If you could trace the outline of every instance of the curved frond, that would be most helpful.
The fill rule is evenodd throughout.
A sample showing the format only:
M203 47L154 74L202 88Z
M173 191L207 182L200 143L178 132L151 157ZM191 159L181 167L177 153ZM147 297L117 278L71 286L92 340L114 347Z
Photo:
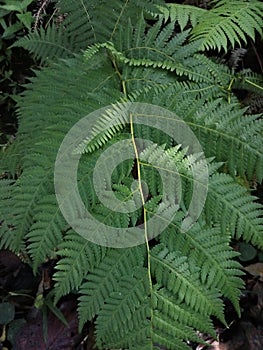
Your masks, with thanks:
M261 115L249 115L245 114L246 110L241 108L236 102L230 103L222 99L214 99L208 102L205 94L196 100L196 92L185 89L174 84L164 89L158 89L154 88L143 92L136 97L136 101L145 101L148 103L154 103L158 100L161 105L171 110L180 118L185 121L194 132L201 145L204 152L207 158L214 157L217 162L225 162L229 172L234 176L239 175L242 177L246 176L250 180L256 179L261 182L263 175L263 155L261 151L262 145L262 135L263 123Z
M98 105L104 101L105 105L109 104L112 100L113 95L121 95L111 84L116 79L114 73L109 66L101 69L99 78L96 70L103 63L99 60L87 63L80 57L73 60L63 61L37 73L37 77L33 78L31 83L20 102L19 120L20 126L19 133L14 143L17 147L20 154L20 162L23 169L23 173L11 188L9 207L3 207L3 217L5 224L0 231L4 230L2 239L9 242L9 248L16 251L21 248L27 239L29 251L34 261L34 269L45 260L47 256L53 254L62 237L62 232L68 227L58 207L54 193L53 178L54 164L59 147L65 135L73 124L92 110L94 105ZM96 93L103 86L105 91ZM87 88L87 76L91 80ZM110 88L107 93L106 84L110 84ZM9 229L3 229L12 226L12 236ZM10 207L14 208L10 214ZM53 81L52 87L49 81ZM63 115L63 122L60 121ZM74 103L77 99L78 103Z
M16 41L13 46L18 47L22 47L32 53L33 57L37 58L42 63L54 60L56 58L60 58L73 57L75 52L74 41L68 37L63 27L58 28L53 25L47 27L47 29L40 28L39 31L32 32L25 37L23 37Z
M262 26L263 4L258 1L243 1L233 0L227 1L223 0L218 2L216 6L202 17L201 16L199 23L192 29L191 36L192 40L202 40L200 48L201 50L214 49L220 50L223 48L226 52L229 42L234 49L236 43L241 46L241 42L247 42L247 37L250 37L254 41L256 32L262 34Z

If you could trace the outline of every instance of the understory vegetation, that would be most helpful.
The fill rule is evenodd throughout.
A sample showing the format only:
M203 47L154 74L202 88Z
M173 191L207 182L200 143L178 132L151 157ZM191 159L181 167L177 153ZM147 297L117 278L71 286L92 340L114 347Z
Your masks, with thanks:
M159 349L190 350L191 342L202 343L197 331L216 336L213 320L217 319L227 327L224 311L226 301L230 301L240 316L239 298L244 285L239 255L232 242L245 242L259 250L263 249L263 223L262 206L253 192L263 180L263 123L262 119L263 91L262 74L240 65L248 47L262 36L263 2L256 0L226 0L200 1L204 6L158 0L68 1L52 1L53 16L47 21L39 12L34 30L28 30L34 21L25 7L18 11L24 32L12 46L12 50L21 48L29 52L34 62L34 72L23 87L23 92L15 95L18 128L15 137L5 139L1 152L0 177L0 247L14 252L31 265L36 274L40 265L51 259L55 261L54 288L47 298L54 306L70 292L78 295L79 331L89 320L95 323L96 346L100 349ZM64 217L58 205L54 183L54 171L59 148L70 129L83 118L104 107L108 108L87 130L90 140L81 144L77 150L81 152L77 178L80 197L88 210L99 224L95 229L87 226L85 238L74 230ZM107 169L100 172L103 190L112 192L123 205L130 204L133 211L115 210L102 203L94 185L94 169L98 160L114 146L129 141L134 148L134 156L119 163L110 178L106 178ZM108 228L119 228L126 232L140 225L145 242L120 248L88 240L92 228L100 237L107 237ZM180 142L159 127L160 115L154 112L163 110L162 118L173 127L180 121L189 128L199 143L203 154L196 154L179 134ZM204 201L193 198L203 173L207 173L207 191ZM186 220L193 205L197 211L196 219L185 229ZM109 160L122 159L123 149L116 147ZM132 120L129 113L131 104L141 106ZM6 3L0 7L5 11L15 11ZM61 174L61 185L66 181L68 173ZM135 123L137 113L144 122ZM162 228L168 217L170 222ZM76 151L73 146L68 153ZM174 174L174 182L169 174Z

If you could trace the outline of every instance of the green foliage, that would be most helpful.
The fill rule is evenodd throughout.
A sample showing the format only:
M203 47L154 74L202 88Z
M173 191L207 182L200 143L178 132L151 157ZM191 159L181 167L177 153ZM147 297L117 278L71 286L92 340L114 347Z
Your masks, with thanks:
M55 275L55 301L72 291L80 293L78 309L81 329L86 322L95 318L97 346L101 349L110 348L137 349L157 349L164 346L170 349L189 349L187 341L199 341L197 330L216 336L211 317L215 317L225 324L223 298L229 299L239 314L239 297L243 284L238 255L231 247L231 238L241 238L263 248L262 207L244 184L263 180L262 134L263 124L261 115L248 115L238 102L231 88L241 77L216 59L207 57L199 50L204 41L194 40L190 30L175 32L173 24L165 24L159 11L166 6L160 1L73 1L59 2L59 11L66 16L60 27L54 22L46 31L34 32L17 43L32 51L47 66L37 71L18 102L19 128L15 142L1 154L0 209L0 246L28 256L35 271L42 262L51 257L58 259ZM81 155L77 177L79 194L87 209L100 224L95 228L100 236L107 235L107 226L126 230L142 224L144 237L156 237L137 246L119 249L96 245L75 232L64 218L57 204L54 187L54 167L59 148L65 136L73 125L93 111L106 106L107 110L86 133L96 137L91 142L80 140L77 150ZM188 230L183 230L183 224L188 212L194 190L203 174L205 160L198 154L191 153L186 144L178 142L157 127L161 116L166 123L182 121L189 127L200 143L207 163L208 179L207 198L200 216ZM134 158L123 161L114 169L110 180L101 172L101 180L106 191L111 189L124 206L128 203L133 210L128 212L112 210L102 203L95 188L93 175L98 159L106 155L110 147L127 140L136 150ZM128 115L127 110L133 101L149 106L140 112L145 120L154 119L156 128L137 123ZM194 27L205 10L191 10L189 5L189 18ZM251 14L258 14L259 2L242 0L240 9L251 5ZM167 110L163 116L152 114L151 104ZM122 151L120 147L109 160L121 159ZM179 23L183 30L188 21L181 13ZM249 36L255 28L255 23L250 21L247 25ZM230 42L238 41L229 31L225 34ZM157 212L158 218L153 227L149 221ZM215 11L227 5L216 1ZM161 225L176 211L163 230ZM69 169L61 177L61 184L67 178ZM224 45L221 37L216 46ZM197 173L201 176L197 178L192 173ZM90 227L86 227L88 237Z
M138 0L121 2L118 0L114 0L110 2L104 1L89 0L75 1L62 1L55 0L56 11L66 18L61 23L48 27L48 30L40 29L39 32L35 31L26 37L20 39L15 45L21 46L31 51L35 56L43 61L54 59L56 57L70 57L81 50L85 50L89 45L100 42L104 42L108 40L113 40L114 36L119 30L120 26L125 26L128 16L139 17L142 10L150 14L151 12L158 13L157 4L163 2L159 0L154 3L150 0L146 0L142 2Z
M12 1L5 0L1 2L5 4L0 5L0 11L1 15L0 20L1 26L4 30L2 38L6 40L11 38L18 34L21 29L26 28L30 30L33 19L32 12L28 11L28 7L34 0ZM7 21L8 15L11 16L15 13L17 20L10 25L10 22Z
M21 67L21 62L19 62L19 74L17 71L17 62L21 60L21 53L22 49L14 49L12 46L15 40L24 35L30 30L33 19L32 13L27 9L34 0L14 1L10 1L6 0L1 2L0 9L0 106L1 110L0 129L0 143L10 143L11 139L8 135L13 134L16 128L15 115L15 95L22 91L21 82L21 78L23 74ZM30 61L30 57L27 57L27 61ZM27 64L25 64L24 70Z
M237 43L241 46L241 42L246 43L249 36L254 41L256 32L262 35L262 25L263 3L257 0L248 1L230 0L218 0L212 2L212 8L208 10L197 8L193 6L177 4L168 4L168 8L164 6L160 8L164 15L166 20L169 18L173 21L177 21L182 31L187 27L189 22L192 27L191 36L191 41L200 40L200 50L205 50L214 49L227 51L229 43L234 48Z

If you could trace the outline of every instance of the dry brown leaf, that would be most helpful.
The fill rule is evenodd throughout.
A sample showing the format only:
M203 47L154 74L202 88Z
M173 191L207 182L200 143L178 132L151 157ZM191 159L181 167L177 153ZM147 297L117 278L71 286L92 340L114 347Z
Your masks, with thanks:
M218 342L219 341L214 341L211 345L207 350L230 350L230 349L227 344Z
M255 263L243 268L246 271L252 275L252 276L259 277L259 280L263 282L263 263Z

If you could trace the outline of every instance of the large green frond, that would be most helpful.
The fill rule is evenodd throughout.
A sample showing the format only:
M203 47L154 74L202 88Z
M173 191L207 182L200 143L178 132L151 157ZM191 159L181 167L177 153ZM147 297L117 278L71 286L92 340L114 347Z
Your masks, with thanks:
M96 70L103 63L98 60L86 64L81 57L73 60L63 61L36 75L23 97L19 114L20 131L14 144L18 144L17 148L20 154L19 162L23 168L23 173L16 182L10 188L10 197L3 201L1 217L5 220L5 228L2 239L10 241L9 247L13 250L17 250L23 246L24 239L29 241L28 248L34 262L35 268L53 252L62 238L62 232L68 227L58 207L54 193L53 178L54 164L59 147L65 135L78 119L86 116L93 108L101 103L109 104L112 100L113 95L120 95L112 86L107 90L107 85L114 81L116 82L114 73L109 66L101 69L99 77ZM13 227L10 234L8 227ZM10 214L9 207L14 208ZM87 87L87 79L89 79L89 84ZM49 82L53 81L52 87ZM63 115L63 122L60 121ZM97 90L101 91L98 95ZM103 91L99 90L104 87ZM74 103L77 99L78 103Z
M239 1L235 0L227 1L223 0L218 2L216 6L200 19L200 21L193 29L191 33L192 40L202 40L202 43L200 47L201 50L210 49L215 49L219 50L223 48L226 52L229 41L233 48L237 42L241 47L241 42L247 42L247 36L254 40L256 32L262 33L262 26L263 4L258 1Z
M210 104L206 104L204 108L199 110L193 117L189 124L193 129L203 147L207 157L215 156L217 161L222 161L226 162L228 168L233 177L237 174L243 177L245 176L249 179L257 178L260 183L263 177L263 158L261 150L262 142L262 135L263 122L260 115L245 115L243 110L234 104L221 103L219 101Z
M171 110L180 118L185 121L194 132L201 145L207 159L214 156L216 161L221 162L226 162L228 170L235 177L237 173L242 177L246 176L250 180L256 179L261 182L263 175L263 156L261 151L262 145L262 132L263 124L261 115L249 115L245 114L246 110L241 108L236 102L230 103L222 99L215 99L207 102L206 93L196 101L196 92L187 89L174 84L162 90L154 88L137 95L136 100L141 101L143 100L149 103L154 103L158 100L161 105Z
M226 52L230 43L233 49L237 43L240 47L242 42L246 44L248 38L254 40L257 32L262 36L262 24L263 6L261 2L256 0L250 1L228 0L230 1L222 0L223 1L212 2L212 8L208 10L193 6L182 4L167 4L167 6L160 6L160 10L165 21L170 20L174 23L177 22L182 30L190 26L192 27L190 39L194 41L199 40L200 44L199 49L202 51L216 48L219 52L222 48Z

